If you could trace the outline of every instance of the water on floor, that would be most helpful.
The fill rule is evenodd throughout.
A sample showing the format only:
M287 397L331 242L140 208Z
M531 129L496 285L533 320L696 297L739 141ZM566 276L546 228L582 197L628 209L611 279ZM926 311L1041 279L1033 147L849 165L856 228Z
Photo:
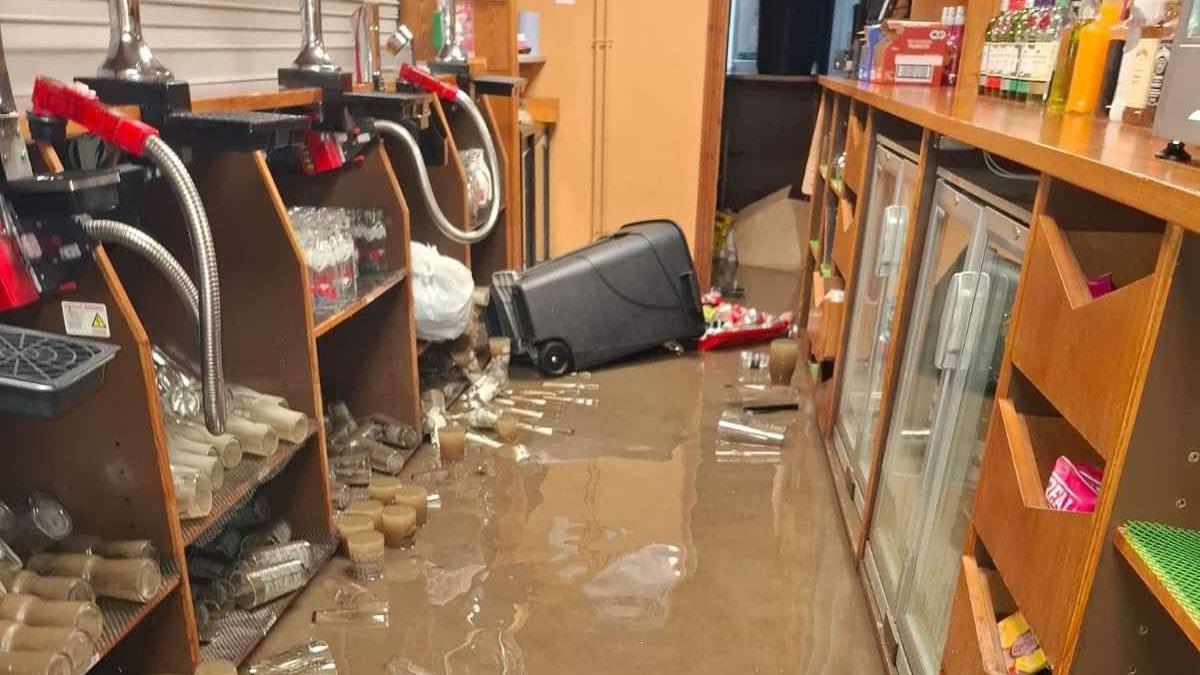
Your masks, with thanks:
M527 453L475 450L445 475L430 471L429 458L419 456L405 472L442 497L410 551L388 551L385 579L366 586L392 604L389 628L312 626L312 612L333 606L330 579L346 579L348 562L337 558L289 610L250 660L276 653L310 636L330 642L343 674L460 675L571 673L788 673L853 675L882 673L870 618L845 540L803 373L795 378L802 391L801 411L772 416L772 421L791 424L788 441L777 457L717 457L715 428L727 386L736 379L736 351L676 357L662 353L593 373L595 407L565 405L555 425L575 429L575 437L524 438ZM763 274L749 282L758 305L780 312L794 302L794 276ZM527 373L517 387L535 388L542 381Z

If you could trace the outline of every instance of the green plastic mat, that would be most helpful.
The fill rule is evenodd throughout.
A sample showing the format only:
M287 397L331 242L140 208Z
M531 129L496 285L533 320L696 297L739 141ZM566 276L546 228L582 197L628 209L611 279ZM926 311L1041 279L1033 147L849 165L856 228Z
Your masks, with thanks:
M1124 525L1125 538L1133 549L1177 600L1192 619L1200 625L1200 531L1189 530L1151 522L1131 521Z

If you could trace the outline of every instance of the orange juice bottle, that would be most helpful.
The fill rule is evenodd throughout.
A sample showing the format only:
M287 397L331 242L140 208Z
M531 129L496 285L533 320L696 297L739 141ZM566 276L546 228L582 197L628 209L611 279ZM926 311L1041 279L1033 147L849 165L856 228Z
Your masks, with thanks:
M1081 29L1079 40L1066 108L1070 111L1082 113L1092 113L1097 107L1111 32L1120 19L1122 8L1121 2L1111 0L1101 5L1096 19Z

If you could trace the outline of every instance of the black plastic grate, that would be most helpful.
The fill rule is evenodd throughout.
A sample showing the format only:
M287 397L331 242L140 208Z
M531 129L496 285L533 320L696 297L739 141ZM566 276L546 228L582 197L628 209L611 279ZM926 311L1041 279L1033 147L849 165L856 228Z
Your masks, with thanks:
M106 364L118 351L117 347L104 343L76 339L10 326L0 325L0 386L10 386L33 391L57 391L65 388Z

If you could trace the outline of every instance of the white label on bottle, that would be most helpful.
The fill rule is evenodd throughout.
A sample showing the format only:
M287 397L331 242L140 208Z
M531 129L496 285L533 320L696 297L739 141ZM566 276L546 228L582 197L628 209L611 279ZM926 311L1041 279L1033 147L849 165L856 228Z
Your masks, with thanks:
M68 335L82 337L111 338L111 331L107 309L104 304L82 302L62 301L62 309L65 331Z
M998 52L995 74L1002 77L1010 77L1016 62L1016 58L1015 45L1007 43L997 44Z
M1154 74L1155 58L1160 42L1158 38L1144 38L1139 40L1133 52L1125 57L1132 60L1130 66L1128 81L1124 99L1126 107L1136 109L1144 108L1148 99L1151 82Z
M991 70L991 54L993 45L989 41L984 43L980 65L980 73L981 77L985 77Z
M1020 77L1025 80L1036 82L1048 82L1051 78L1054 65L1054 60L1057 51L1055 43L1046 42L1024 44L1021 55Z
M1020 66L1022 58L1022 49L1023 45L1019 44L1010 44L1009 49L1010 54L1006 66L1004 76L1010 78L1017 78L1020 73Z

